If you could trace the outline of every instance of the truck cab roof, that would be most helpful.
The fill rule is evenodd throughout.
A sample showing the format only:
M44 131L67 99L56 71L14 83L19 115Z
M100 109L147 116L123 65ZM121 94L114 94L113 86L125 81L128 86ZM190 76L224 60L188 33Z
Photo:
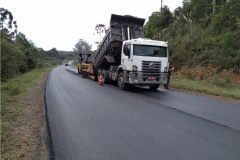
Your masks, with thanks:
M140 38L136 39L133 39L126 41L129 42L132 44L145 45L149 45L153 46L151 45L158 46L168 47L168 43L164 41L159 41L153 40L146 38Z

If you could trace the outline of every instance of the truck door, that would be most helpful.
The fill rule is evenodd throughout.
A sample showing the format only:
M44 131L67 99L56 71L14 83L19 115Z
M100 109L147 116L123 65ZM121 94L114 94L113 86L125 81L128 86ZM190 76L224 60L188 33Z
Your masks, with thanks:
M131 57L131 43L127 42L125 43L124 43L122 56L121 59L121 64L125 66L127 70L130 70L130 63L131 59L130 61Z

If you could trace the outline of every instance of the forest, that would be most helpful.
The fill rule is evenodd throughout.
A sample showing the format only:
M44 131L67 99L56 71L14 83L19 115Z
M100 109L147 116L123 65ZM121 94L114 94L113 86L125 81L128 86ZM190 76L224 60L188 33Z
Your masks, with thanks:
M172 48L174 53L170 60L171 64L178 70L193 70L196 68L203 68L203 73L208 67L211 73L216 72L227 71L233 74L239 74L240 68L240 0L184 0L181 7L176 8L173 13L170 10L167 6L162 7L159 12L153 12L144 28L145 37L158 40L167 41ZM204 77L200 75L200 79L204 79Z
M55 47L50 50L46 51L41 48L37 47L34 43L25 36L24 33L18 32L17 27L18 29L17 23L14 19L12 13L6 9L0 8L0 16L1 48L1 81L5 81L16 76L30 71L35 68L39 68L62 64L62 60L66 59L70 60L74 58L74 53L70 51L58 51Z
M168 6L163 6L159 12L154 12L149 17L149 21L145 24L144 29L145 37L157 40L167 41L172 48L174 53L169 62L178 70L190 73L190 78L198 75L198 79L204 79L210 74L215 74L218 72L226 71L232 74L239 74L240 70L240 0L183 0L182 5L171 12ZM95 53L91 49L91 45L81 38L75 46L74 51L59 51L54 47L50 50L46 51L42 48L38 47L22 33L17 31L17 22L13 20L13 16L11 12L4 8L0 8L1 22L0 26L1 32L1 76L2 80L6 80L15 76L29 71L37 67L43 67L61 64L63 59L78 59L78 53L83 51L82 45L87 52ZM192 75L192 71L197 68L201 68L201 72L196 75ZM205 73L207 70L209 73Z

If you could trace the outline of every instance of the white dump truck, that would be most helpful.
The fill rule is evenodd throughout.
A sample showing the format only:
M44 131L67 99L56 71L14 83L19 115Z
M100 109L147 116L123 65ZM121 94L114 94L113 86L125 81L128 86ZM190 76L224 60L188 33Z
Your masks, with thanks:
M110 22L110 26L97 51L95 55L93 63L89 63L89 68L84 70L86 75L92 79L99 79L100 74L102 75L103 83L107 83L110 81L116 81L120 89L126 90L129 85L140 85L149 86L150 89L155 90L159 87L160 84L167 84L168 57L172 55L172 49L168 47L168 43L163 41L158 41L144 38L143 26L145 21L145 19L135 17L131 16L123 16L112 14ZM79 72L81 75L81 63L78 67Z

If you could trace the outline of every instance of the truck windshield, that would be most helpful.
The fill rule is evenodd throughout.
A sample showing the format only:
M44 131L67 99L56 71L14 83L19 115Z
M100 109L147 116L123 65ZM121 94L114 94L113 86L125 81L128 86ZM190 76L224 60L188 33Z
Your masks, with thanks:
M145 56L160 57L167 57L167 47L154 46L142 45L134 45L133 48L133 55L138 56Z

